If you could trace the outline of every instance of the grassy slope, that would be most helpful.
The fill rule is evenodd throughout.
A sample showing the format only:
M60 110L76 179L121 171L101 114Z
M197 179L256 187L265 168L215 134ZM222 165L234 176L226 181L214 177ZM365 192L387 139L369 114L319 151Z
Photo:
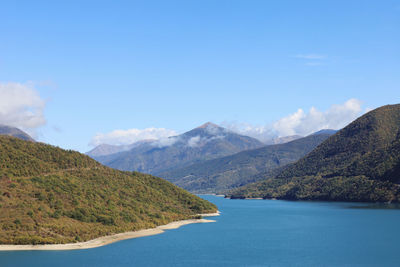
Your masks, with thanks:
M231 193L231 197L255 197L291 199L309 199L363 201L391 201L398 202L400 198L399 186L400 178L400 105L390 105L376 109L361 117L327 140L305 157L281 171L274 179L270 179L254 184L249 185Z
M163 173L160 176L189 191L203 193L215 193L227 190L260 180L257 174L262 173L268 173L275 169L296 161L308 153L331 135L329 134L319 134L317 135L312 135L289 142L284 144L272 145L256 149L244 151L233 155L199 163L183 168Z
M172 221L189 218L199 213L214 212L217 208L212 204L179 188L164 180L148 175L137 173L119 171L103 166L90 158L77 152L69 151L43 144L24 141L10 137L0 136L0 243L9 244L65 243L88 240L104 235L147 228L168 223Z

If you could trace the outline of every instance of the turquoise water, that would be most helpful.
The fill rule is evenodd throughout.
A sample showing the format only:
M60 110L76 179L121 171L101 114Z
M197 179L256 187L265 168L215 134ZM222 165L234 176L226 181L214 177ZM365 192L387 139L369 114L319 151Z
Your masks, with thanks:
M222 214L218 217L214 217L216 223L187 225L175 230L170 230L160 235L122 241L103 247L87 250L65 251L40 251L0 252L0 266L55 266L59 267L70 266L400 266L400 252L398 246L400 239L400 209L389 209L363 204L319 202L299 202L264 200L231 200L213 196L201 196L217 204Z

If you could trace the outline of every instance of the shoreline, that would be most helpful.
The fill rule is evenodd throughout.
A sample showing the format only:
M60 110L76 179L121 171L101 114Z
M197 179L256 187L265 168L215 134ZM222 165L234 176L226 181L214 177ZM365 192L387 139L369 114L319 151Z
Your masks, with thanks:
M180 227L188 224L199 223L206 223L215 222L215 220L201 219L187 219L189 220L184 220L172 222L165 225L158 226L154 228L128 232L120 233L112 235L100 237L87 241L83 242L63 244L55 244L33 245L0 245L0 251L13 251L36 250L69 250L86 249L95 248L103 246L123 240L136 238L155 235L163 233L167 230L176 229ZM221 212L217 211L216 213L198 214L204 217L208 217L219 216Z

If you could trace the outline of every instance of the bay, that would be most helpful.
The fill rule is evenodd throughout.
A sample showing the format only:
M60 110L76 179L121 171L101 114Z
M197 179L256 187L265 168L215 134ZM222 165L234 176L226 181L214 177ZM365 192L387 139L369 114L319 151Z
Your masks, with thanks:
M203 195L202 197L216 204L221 212L220 216L212 218L216 223L195 224L187 225L175 230L169 230L159 235L126 240L95 249L66 251L28 251L0 252L0 266L124 266L399 266L400 254L397 245L400 238L400 209L392 205L375 205L356 203L316 202L268 200L231 200L215 196Z

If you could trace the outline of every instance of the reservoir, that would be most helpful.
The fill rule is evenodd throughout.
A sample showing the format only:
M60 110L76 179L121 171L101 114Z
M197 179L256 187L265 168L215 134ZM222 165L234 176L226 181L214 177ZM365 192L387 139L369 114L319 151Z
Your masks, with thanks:
M202 195L202 197L216 204L221 212L220 216L207 218L217 221L213 223L190 224L174 230L169 230L162 234L122 241L94 249L63 251L30 251L0 252L0 266L55 266L59 267L70 266L399 266L400 254L397 246L400 239L400 210L396 206L357 203L286 201L274 200L232 200L210 195Z

